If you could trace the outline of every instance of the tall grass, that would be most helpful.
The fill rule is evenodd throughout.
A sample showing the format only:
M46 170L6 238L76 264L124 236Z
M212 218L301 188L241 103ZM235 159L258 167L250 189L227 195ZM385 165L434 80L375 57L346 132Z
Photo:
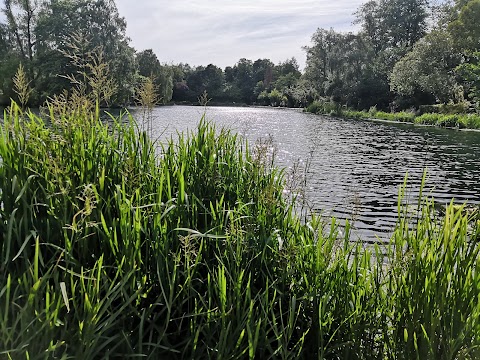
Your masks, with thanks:
M445 359L479 357L480 333L479 223L460 207L449 206L443 218L436 218L431 198L420 201L415 218L400 207L397 227L388 248L366 248L350 241L348 225L341 233L335 218L327 223L313 214L306 224L295 215L295 205L283 197L284 178L260 145L249 147L235 135L202 120L196 130L164 144L159 157L147 134L137 131L135 122L127 115L107 126L96 118L62 113L45 121L12 105L5 117L0 136L0 357L10 359L36 359L59 358L93 359L138 357L179 359L188 358L329 359L416 358Z

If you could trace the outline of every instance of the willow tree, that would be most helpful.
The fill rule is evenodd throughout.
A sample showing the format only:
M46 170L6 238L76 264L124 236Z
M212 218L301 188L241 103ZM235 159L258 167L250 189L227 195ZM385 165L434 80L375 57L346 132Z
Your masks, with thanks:
M59 75L67 76L79 70L64 55L69 48L73 34L80 35L87 40L85 48L77 49L79 53L87 54L100 50L104 60L108 65L115 84L116 93L111 97L114 104L123 104L129 101L133 95L135 69L134 58L134 51L129 44L129 40L126 36L126 20L120 16L114 1L110 0L48 0L43 2L38 15L35 33L37 41L36 52L39 74L38 87L43 99L69 86L67 81Z
M370 42L362 35L350 33L340 33L333 30L318 29L312 37L312 46L303 48L307 51L307 62L305 77L314 87L319 96L327 97L336 102L356 108L367 109L372 106L386 107L388 103L388 85L386 77L382 76L383 71L378 71L375 60L375 54Z

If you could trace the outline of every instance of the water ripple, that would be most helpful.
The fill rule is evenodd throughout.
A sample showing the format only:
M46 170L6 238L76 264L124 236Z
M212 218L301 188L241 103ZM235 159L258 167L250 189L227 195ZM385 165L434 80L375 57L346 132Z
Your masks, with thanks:
M397 211L397 199L398 189L403 183L405 173L409 173L408 192L410 201L415 202L424 169L429 170L425 192L433 195L438 203L446 204L453 198L458 202L480 203L480 133L448 130L404 124L364 121L348 121L305 114L298 111L261 108L243 108L213 107L207 109L207 118L220 126L226 126L248 139L251 145L258 139L273 136L277 149L277 163L290 169L297 160L310 161L307 193L314 210L343 219L353 219L358 236L374 241L387 239L395 223ZM156 108L154 115L154 137L169 138L177 132L195 128L202 115L202 109L198 107L173 106Z

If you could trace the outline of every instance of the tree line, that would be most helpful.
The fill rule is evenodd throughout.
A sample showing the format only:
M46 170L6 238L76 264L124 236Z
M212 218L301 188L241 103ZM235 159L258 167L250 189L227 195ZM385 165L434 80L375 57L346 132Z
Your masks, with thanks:
M298 65L294 57L276 65L270 59L259 59L255 61L240 59L235 65L222 69L214 65L192 67L187 64L162 64L152 49L137 52L130 44L126 34L126 20L121 17L114 0L4 0L2 10L7 20L0 25L0 104L8 104L10 98L17 99L14 89L14 77L21 63L30 88L29 105L41 105L52 96L73 89L76 76L99 76L91 72L98 71L98 61L106 65L108 69L101 68L109 75L110 88L115 89L109 97L109 106L121 106L135 103L137 87L148 77L152 80L161 103L167 103L171 101L194 103L205 92L215 102L294 106L303 106L313 99L313 89L302 80Z
M0 103L7 104L10 98L17 98L13 88L13 80L20 63L25 68L25 75L32 90L29 99L30 105L39 105L52 96L72 88L75 76L98 70L95 66L89 68L89 61L106 63L112 92L107 105L126 105L135 103L137 87L147 78L152 80L161 102L180 102L193 103L206 91L213 102L256 104L278 106L303 107L317 99L323 99L356 109L375 107L382 109L399 110L431 104L450 103L478 108L480 97L480 15L480 0L454 0L436 5L426 0L371 0L362 5L355 14L359 32L342 33L331 29L319 29L313 34L311 45L304 48L307 54L306 69L302 75L295 57L275 65L270 59L247 60L242 58L234 65L222 69L212 64L194 67L187 64L163 64L151 49L138 52L131 46L126 34L126 20L119 14L114 0L4 0L2 10L7 19L0 25Z
M423 0L371 0L362 5L356 13L356 21L360 26L358 33L341 33L331 29L318 29L312 38L312 45L305 48L307 55L307 64L305 76L314 86L318 96L360 111L374 106L382 109L401 110L431 104L459 104L465 109L472 106L478 109L480 94L480 0L455 0L436 4Z

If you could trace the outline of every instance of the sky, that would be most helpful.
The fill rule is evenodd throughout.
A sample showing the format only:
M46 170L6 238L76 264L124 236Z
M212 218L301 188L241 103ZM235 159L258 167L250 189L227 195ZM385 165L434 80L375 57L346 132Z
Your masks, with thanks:
M187 63L193 66L214 64L222 68L234 65L241 57L253 60L266 57L276 63L295 56L301 68L305 66L306 56L302 47L310 44L310 39L317 28L333 28L338 31L355 31L357 26L352 24L354 18L353 14L365 0L194 0L116 0L119 13L127 20L127 36L132 40L131 45L138 51L152 48L160 61L167 63Z

